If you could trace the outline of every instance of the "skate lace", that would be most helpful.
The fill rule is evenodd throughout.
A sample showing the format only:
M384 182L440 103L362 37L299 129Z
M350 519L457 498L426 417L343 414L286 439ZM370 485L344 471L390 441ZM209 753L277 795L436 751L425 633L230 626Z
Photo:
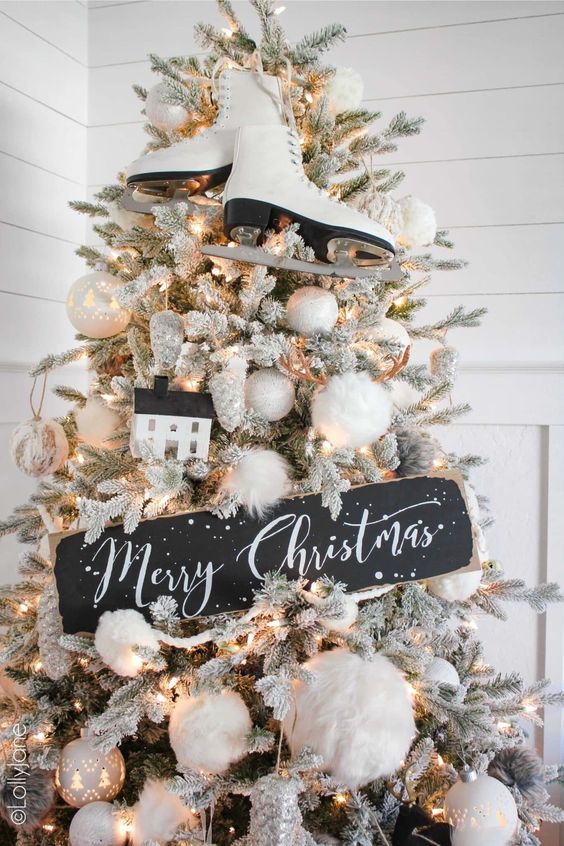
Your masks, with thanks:
M310 180L304 170L300 139L297 131L293 129L289 129L288 134L290 154L290 160L295 169L297 175L300 180L309 190L314 191L320 196L333 203L341 205L346 205L343 201L333 196Z

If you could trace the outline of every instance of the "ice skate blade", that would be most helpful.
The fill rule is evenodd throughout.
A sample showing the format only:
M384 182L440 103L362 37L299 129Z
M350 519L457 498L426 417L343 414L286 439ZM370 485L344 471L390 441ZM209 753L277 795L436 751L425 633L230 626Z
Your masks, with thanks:
M394 253L382 246L352 238L339 237L330 239L327 243L327 259L341 266L350 265L356 267L389 266L394 257Z
M203 255L214 256L230 260L271 267L294 272L341 278L365 278L369 276L373 276L382 281L398 281L401 277L401 270L397 261L393 262L391 267L387 268L380 266L359 267L355 266L302 261L285 256L274 255L254 246L242 245L235 247L230 247L215 245L206 245L200 249Z
M127 188L122 201L124 207L129 210L147 214L151 214L151 208L155 205L172 205L179 202L183 202L191 196L204 194L208 190L224 183L229 175L231 168L231 164L207 173L175 173L165 174L151 173L136 175L129 178Z

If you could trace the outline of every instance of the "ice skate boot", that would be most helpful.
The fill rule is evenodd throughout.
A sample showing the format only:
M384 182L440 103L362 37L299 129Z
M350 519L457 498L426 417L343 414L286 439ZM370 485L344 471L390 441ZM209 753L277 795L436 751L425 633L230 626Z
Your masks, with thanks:
M238 134L233 168L223 193L224 215L224 229L226 236L239 243L239 247L205 246L201 252L241 261L330 276L349 277L365 276L389 267L395 252L393 238L384 227L364 214L329 196L308 179L303 170L299 140L295 131L280 125L242 126ZM272 254L258 248L266 229L279 230L293 222L299 224L299 232L306 244L312 248L318 261L311 263Z
M281 80L277 77L227 67L219 76L218 113L214 125L193 137L142 156L130 165L127 174L127 189L122 202L126 209L149 214L153 205L186 200L190 195L202 193L225 182L231 170L237 131L241 126L262 124L285 125L283 114L284 101Z

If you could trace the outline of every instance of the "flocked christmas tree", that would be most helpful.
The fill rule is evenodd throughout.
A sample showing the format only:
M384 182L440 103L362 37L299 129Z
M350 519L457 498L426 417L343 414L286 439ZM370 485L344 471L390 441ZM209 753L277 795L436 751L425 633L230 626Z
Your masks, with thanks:
M503 676L485 663L473 620L477 612L503 617L501 601L525 601L539 612L561 597L555 584L529 588L489 560L483 533L490 519L469 485L465 495L482 569L454 572L467 561L452 560L449 575L353 593L333 577L301 578L277 565L240 613L187 618L177 600L164 592L141 614L133 602L106 612L93 635L64 633L54 575L55 547L46 534L81 529L87 549L115 525L135 539L140 522L167 515L201 513L263 527L285 496L317 495L337 526L347 490L373 484L388 492L404 478L456 470L466 478L480 458L445 453L430 433L468 410L449 401L458 363L448 330L476 326L483 311L458 308L434 325L418 325L419 292L433 271L456 269L462 262L423 247L452 248L446 232L436 231L434 211L414 197L395 198L403 174L375 165L378 156L396 150L396 140L419 134L422 121L399 114L387 127L360 105L362 85L354 72L325 65L321 57L345 32L336 24L290 45L269 0L252 0L262 31L258 41L243 29L227 0L219 0L228 28L196 27L207 58L151 59L160 81L151 91L135 89L145 106L150 151L92 203L75 202L76 210L91 216L106 249L79 249L90 269L69 294L69 317L80 333L76 349L41 361L31 375L42 380L50 370L87 356L92 378L88 396L64 386L53 389L73 406L59 422L34 419L14 432L13 455L22 470L43 477L36 494L1 525L29 546L20 563L21 583L5 587L0 598L5 695L1 701L3 843L33 846L199 843L295 846L309 844L538 844L538 824L563 818L548 800L545 784L558 776L527 747L526 722L539 725L542 708L563 703L544 680L528 685L515 673ZM419 338L437 342L428 366L408 362ZM79 552L69 573L80 581Z

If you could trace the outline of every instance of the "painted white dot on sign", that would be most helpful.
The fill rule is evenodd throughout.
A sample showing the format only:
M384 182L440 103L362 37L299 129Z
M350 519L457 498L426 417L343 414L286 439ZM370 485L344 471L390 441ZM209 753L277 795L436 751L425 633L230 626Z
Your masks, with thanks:
M92 570L91 566L87 566L86 568L85 566L85 571L88 572L90 572Z
M383 514L382 517L382 519L388 519L389 514L388 516L388 514Z
M398 573L394 573L394 578L398 578L399 576L399 574Z
M193 525L194 523L194 521L191 517L188 521L189 525Z
M229 531L231 527L229 527L231 526L227 524L225 527L226 531Z
M383 574L381 571L377 571L375 574L375 578L380 580L381 579L383 578Z
M438 524L438 529L442 530L444 527L444 525L442 524Z

